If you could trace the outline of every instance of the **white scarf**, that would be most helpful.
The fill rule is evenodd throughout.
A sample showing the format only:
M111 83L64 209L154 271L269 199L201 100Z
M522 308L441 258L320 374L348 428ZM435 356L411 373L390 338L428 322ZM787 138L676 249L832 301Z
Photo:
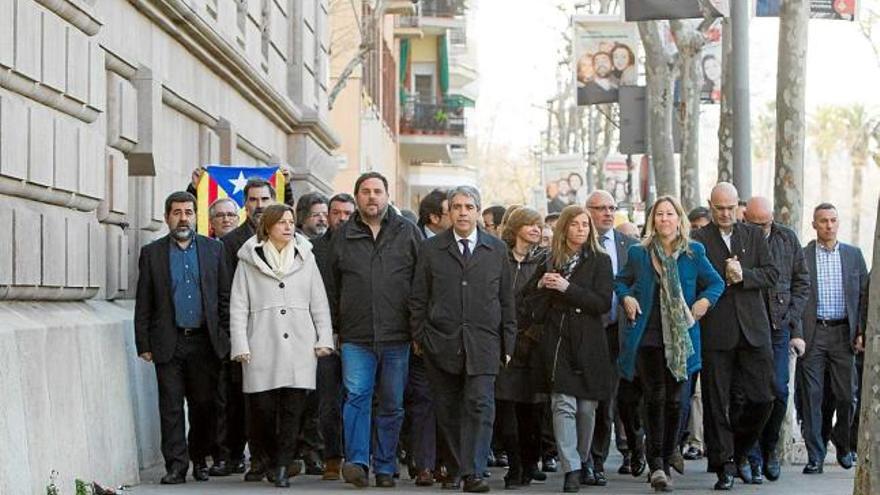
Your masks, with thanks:
M295 255L294 241L292 240L279 252L272 242L267 240L263 244L263 251L269 267L278 278L282 278L285 274L289 273L294 261Z

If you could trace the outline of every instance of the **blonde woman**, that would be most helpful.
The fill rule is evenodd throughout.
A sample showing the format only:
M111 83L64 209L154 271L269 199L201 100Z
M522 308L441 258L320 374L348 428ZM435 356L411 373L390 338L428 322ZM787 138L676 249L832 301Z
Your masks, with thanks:
M544 324L540 352L549 387L555 439L565 475L563 492L577 492L581 483L582 467L588 460L598 404L602 400L610 400L613 373L606 334L601 316L610 310L612 298L612 267L610 258L601 248L590 216L584 207L573 205L563 209L555 228L551 252L547 262L540 266L529 283L529 294L525 300L533 322Z
M646 239L630 247L626 264L616 278L615 290L624 307L629 324L621 337L619 364L623 378L632 382L637 375L643 389L646 409L645 420L647 459L652 487L658 491L671 491L670 461L677 445L682 388L689 375L700 369L700 328L698 322L724 292L724 282L707 259L703 245L689 239L689 221L678 200L664 195L654 203L646 223Z
M262 466L274 466L275 486L289 487L288 466L294 461L297 439L308 390L315 390L317 358L329 355L333 348L332 332L329 307L323 283L309 242L295 231L295 213L291 207L283 204L267 206L261 217L256 236L249 239L237 253L240 261L236 270L230 297L230 330L232 359L242 363L244 393L248 395L250 406L250 440L254 451L265 457Z

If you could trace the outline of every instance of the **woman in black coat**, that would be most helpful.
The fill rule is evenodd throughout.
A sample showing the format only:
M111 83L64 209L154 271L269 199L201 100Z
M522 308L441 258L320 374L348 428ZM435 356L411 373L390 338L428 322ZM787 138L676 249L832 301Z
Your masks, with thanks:
M510 363L499 371L495 386L497 440L508 456L509 468L504 479L506 488L510 489L520 485L528 485L538 471L541 445L541 414L543 403L536 391L535 374L539 368L536 326L529 325L526 318L518 316L515 352ZM501 238L507 244L514 290L517 300L537 269L545 262L548 252L539 247L543 223L541 215L532 208L519 207L509 211L502 225Z
M613 282L611 260L598 243L590 215L580 206L569 206L563 210L556 225L550 257L536 272L531 280L525 302L534 321L544 323L539 349L551 398L551 406L556 444L565 473L564 492L578 492L583 465L588 459L595 422L595 415L599 401L611 399L613 373L606 335L601 318L611 307Z

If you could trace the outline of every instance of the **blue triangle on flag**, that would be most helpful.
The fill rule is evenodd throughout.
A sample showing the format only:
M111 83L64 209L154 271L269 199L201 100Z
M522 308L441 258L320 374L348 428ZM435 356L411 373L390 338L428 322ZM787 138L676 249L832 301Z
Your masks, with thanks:
M209 175L216 182L217 186L225 191L229 198L233 199L239 206L240 208L244 207L245 200L244 195L244 188L248 179L256 177L269 181L275 174L279 166L238 166L210 165L206 167Z

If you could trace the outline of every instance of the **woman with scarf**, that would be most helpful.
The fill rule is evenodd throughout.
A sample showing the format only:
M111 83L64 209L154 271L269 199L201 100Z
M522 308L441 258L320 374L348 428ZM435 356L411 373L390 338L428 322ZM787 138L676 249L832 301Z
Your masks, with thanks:
M529 284L523 307L528 309L531 323L544 323L539 348L551 400L554 434L565 476L563 492L577 492L581 483L582 465L588 461L595 422L595 413L600 400L610 400L612 388L612 368L606 334L601 317L610 310L612 298L612 267L610 258L601 248L590 216L583 206L572 205L563 209L555 227L550 256L536 271Z
M532 479L546 480L546 476L538 468L541 450L541 426L542 396L536 393L534 375L540 365L537 359L537 327L528 324L524 318L519 317L515 351L509 364L500 370L495 385L497 440L508 456L508 471L504 479L505 488L512 489L520 485L529 485ZM509 207L502 222L501 239L507 244L515 295L518 299L539 266L546 260L547 251L539 247L543 223L541 215L532 208L518 206ZM523 305L519 304L517 309L520 314Z
M725 283L708 261L702 244L689 240L689 224L687 216L677 200L669 196L663 196L654 203L646 223L646 237L643 242L630 247L627 262L615 281L615 290L624 308L629 324L621 335L621 348L618 362L623 378L632 381L637 374L643 388L646 411L645 418L647 453L651 485L657 491L671 491L670 460L677 446L682 387L690 374L700 369L700 330L698 322L723 293Z
M236 270L230 297L230 331L232 359L242 363L244 393L248 396L250 411L249 429L252 451L263 457L262 465L275 467L271 474L277 487L289 487L289 467L293 462L308 391L316 388L317 357L328 356L333 350L331 319L325 289L309 242L295 231L295 212L290 206L278 204L267 207L261 217L256 236L249 239L238 252L240 262Z

